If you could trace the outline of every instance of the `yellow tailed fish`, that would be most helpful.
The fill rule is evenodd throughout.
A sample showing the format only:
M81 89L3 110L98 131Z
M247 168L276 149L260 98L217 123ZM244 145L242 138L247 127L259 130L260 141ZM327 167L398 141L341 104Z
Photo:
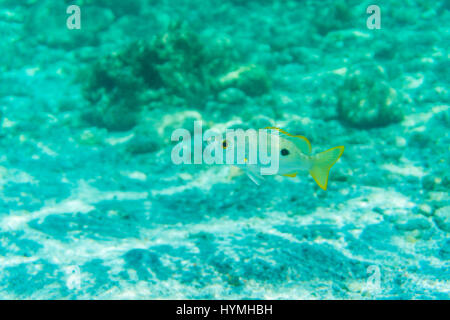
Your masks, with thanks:
M344 146L338 146L317 154L311 156L311 145L309 141L306 137L298 135L292 135L281 129L276 127L267 127L263 129L272 130L277 130L279 134L275 141L278 141L279 159L278 170L276 174L288 177L296 177L297 173L301 171L308 171L321 189L326 190L327 188L329 172L331 168L338 160L344 152ZM264 179L260 172L262 166L258 161L254 164L248 163L248 154L246 147L245 164L233 164L245 171L252 181L259 185ZM221 141L224 151L228 148L232 147L233 141L229 141L225 139ZM258 141L250 138L245 144L258 143ZM269 130L267 133L268 137L271 134Z

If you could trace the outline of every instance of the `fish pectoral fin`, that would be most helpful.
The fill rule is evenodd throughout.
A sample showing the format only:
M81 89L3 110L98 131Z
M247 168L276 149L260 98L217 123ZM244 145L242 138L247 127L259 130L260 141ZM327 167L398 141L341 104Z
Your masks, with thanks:
M244 169L244 170L248 176L256 185L259 185L264 181L264 177L258 172L256 171L258 170L248 166Z
M294 173L284 174L282 175L288 177L289 177L293 178L297 176L297 172Z

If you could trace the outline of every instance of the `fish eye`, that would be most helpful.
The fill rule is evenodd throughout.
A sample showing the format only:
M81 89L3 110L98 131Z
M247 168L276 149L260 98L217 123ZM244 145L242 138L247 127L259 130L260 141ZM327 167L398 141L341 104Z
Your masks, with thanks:
M223 150L224 149L228 148L227 147L227 142L225 139L222 143Z
M284 148L281 150L281 155L285 156L289 155L289 150L288 150Z

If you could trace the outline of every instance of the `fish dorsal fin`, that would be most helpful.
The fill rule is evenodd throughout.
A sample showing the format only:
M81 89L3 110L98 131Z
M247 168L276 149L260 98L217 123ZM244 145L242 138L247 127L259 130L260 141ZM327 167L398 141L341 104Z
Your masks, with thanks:
M284 174L282 175L284 176L293 178L296 177L297 173L295 172L296 173Z
M282 129L275 127L266 127L263 129L268 129L277 130L280 132L280 136L290 141L296 145L300 150L303 153L308 155L311 154L312 149L309 141L306 137L299 135L292 135Z

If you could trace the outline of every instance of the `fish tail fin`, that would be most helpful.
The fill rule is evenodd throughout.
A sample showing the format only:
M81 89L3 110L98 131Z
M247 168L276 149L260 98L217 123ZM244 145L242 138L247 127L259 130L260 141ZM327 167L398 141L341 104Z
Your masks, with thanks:
M344 152L344 146L338 146L325 151L318 154L312 157L312 166L309 172L315 181L323 191L327 189L328 178L330 169L334 165Z

